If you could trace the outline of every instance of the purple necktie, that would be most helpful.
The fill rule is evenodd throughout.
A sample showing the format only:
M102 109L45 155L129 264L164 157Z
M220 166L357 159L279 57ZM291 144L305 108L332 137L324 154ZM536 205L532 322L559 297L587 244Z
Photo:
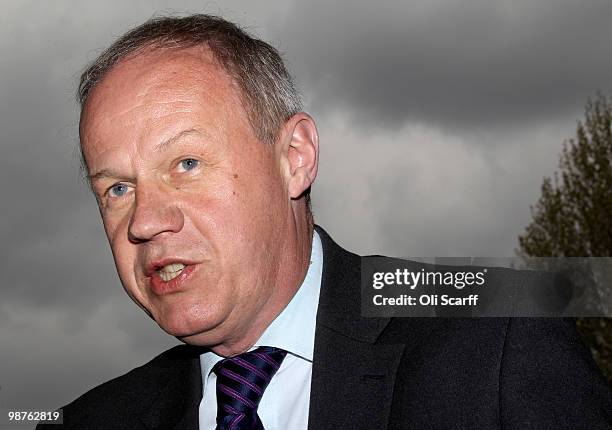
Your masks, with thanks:
M255 349L255 350L222 360L212 368L217 377L216 387L217 403L217 423L216 430L263 430L264 428L257 414L257 409L262 396L271 379L279 368L287 352L281 349L263 346Z

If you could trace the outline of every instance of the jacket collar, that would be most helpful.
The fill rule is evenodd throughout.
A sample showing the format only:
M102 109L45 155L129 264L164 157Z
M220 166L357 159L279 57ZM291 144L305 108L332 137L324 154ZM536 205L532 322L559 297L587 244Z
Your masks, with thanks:
M202 384L199 355L206 351L205 349L182 345L171 349L155 359L151 364L159 375L159 390L152 398L152 402L140 419L148 430L198 430L199 414L199 406L202 396Z
M339 247L320 226L315 226L322 240L324 261L321 290L317 318L309 416L309 429L334 428L369 429L382 429L387 428L398 366L405 349L404 344L376 344L377 339L389 323L390 318L365 318L361 316L361 258Z
M317 316L317 327L324 326L349 338L370 343L374 342L389 322L390 318L364 318L361 314L361 257L345 250L335 243L331 237L320 226L314 225L322 241L324 262L323 267L321 291Z

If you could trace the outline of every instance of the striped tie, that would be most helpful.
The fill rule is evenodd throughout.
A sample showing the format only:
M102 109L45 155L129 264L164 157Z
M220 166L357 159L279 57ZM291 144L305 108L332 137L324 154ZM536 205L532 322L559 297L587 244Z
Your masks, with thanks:
M286 351L277 348L265 347L257 347L255 350L222 360L215 365L213 369L217 377L216 389L217 401L217 423L216 430L264 430L263 426L257 414L257 409L264 391L281 364L286 355Z

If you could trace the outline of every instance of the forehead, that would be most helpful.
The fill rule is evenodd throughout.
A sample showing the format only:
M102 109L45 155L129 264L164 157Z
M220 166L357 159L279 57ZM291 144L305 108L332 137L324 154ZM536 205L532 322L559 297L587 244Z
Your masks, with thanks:
M144 51L123 60L113 67L99 83L91 91L81 116L80 128L82 144L88 141L87 147L95 141L108 137L116 138L105 134L116 133L117 125L133 121L135 128L150 129L163 122L168 117L180 117L181 113L189 114L196 110L208 112L212 122L215 117L226 115L239 118L246 117L239 88L218 63L208 49L200 47L181 49L159 49Z

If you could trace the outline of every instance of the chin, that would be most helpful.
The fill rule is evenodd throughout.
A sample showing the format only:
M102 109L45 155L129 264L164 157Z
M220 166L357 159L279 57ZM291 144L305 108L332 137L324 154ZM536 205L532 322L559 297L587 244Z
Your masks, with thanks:
M208 337L207 333L215 329L222 321L215 309L204 309L200 306L188 306L172 307L172 309L165 309L160 313L160 317L155 319L159 326L167 333L177 338L186 343L196 345L191 341L199 338L200 342L198 346L208 346L201 342Z

